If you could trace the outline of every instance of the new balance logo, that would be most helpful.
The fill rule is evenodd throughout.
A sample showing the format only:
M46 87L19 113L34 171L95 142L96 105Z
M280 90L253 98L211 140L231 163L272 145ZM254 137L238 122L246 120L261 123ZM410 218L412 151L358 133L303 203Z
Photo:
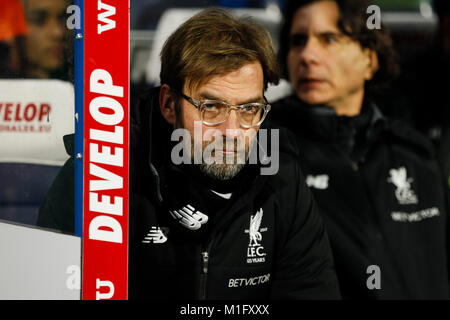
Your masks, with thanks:
M306 179L306 184L310 187L323 190L327 189L329 184L329 176L324 174L323 175L319 175L315 176L311 175L308 175Z
M178 221L182 225L191 230L196 230L200 228L204 224L208 221L208 216L204 214L199 211L196 211L196 209L190 205L187 205L181 209L177 210L169 211L172 217Z
M145 236L143 241L141 242L144 243L148 243L161 244L166 242L168 238L167 239L168 232L169 234L169 229L164 227L151 227L149 233Z
M211 190L213 193L227 200L229 200L231 198L232 194L233 193L220 193L213 190Z

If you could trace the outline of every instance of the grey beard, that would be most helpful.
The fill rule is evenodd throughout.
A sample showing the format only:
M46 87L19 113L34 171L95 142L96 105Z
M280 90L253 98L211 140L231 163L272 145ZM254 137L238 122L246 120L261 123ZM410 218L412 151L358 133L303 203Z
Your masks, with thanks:
M209 156L205 155L206 159L203 159L202 163L199 166L200 171L207 176L214 179L219 180L227 180L231 179L237 175L241 171L245 165L246 159L246 150L239 150L236 155L231 156L231 159L224 155L221 159L215 159L221 162L213 162L210 160L216 160L213 158L209 158ZM233 150L238 150L237 142L234 140L228 141L228 145L225 139L222 145L227 146ZM194 148L194 143L195 142L191 141L192 148ZM201 151L199 150L195 150L199 152ZM205 150L201 150L202 152Z
M245 165L243 164L206 164L204 163L199 165L200 171L209 177L219 180L228 180L234 177L242 170Z

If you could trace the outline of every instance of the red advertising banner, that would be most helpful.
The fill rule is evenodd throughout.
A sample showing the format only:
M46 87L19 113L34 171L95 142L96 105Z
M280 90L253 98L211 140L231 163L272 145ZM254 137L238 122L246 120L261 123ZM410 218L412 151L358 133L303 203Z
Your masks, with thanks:
M82 298L92 300L115 299L127 299L128 257L128 225L129 135L129 0L98 0L96 1L84 1L84 143L83 175L84 179L83 212L83 261Z

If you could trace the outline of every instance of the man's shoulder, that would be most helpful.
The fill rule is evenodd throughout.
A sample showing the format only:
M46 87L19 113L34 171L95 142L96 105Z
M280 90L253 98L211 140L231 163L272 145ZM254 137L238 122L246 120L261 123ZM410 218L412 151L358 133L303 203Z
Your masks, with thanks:
M291 94L291 95L286 96L279 99L270 104L273 106L271 107L279 108L283 108L294 107L300 104L301 103L300 101L295 94Z
M293 95L291 95L280 99L272 103L271 104L272 108L270 113L270 117L271 121L275 124L279 124L290 128L295 127L297 123L296 118L300 110L301 102Z
M276 130L278 137L278 143L275 148L272 148L270 152L271 162L272 160L271 166L278 168L275 174L270 174L269 181L277 193L285 192L286 188L292 189L296 189L295 185L297 185L303 178L300 168L300 151L298 143L298 140L293 132L286 128L269 122L268 125L270 128L269 132Z
M271 118L266 120L265 121L264 126L260 129L266 129L270 136L270 138L274 137L278 137L278 150L286 156L290 156L297 157L299 154L299 147L297 139L295 133L288 127L284 124L280 122L277 118ZM277 134L274 136L273 134Z
M131 126L132 138L136 137L141 135L143 131L148 130L149 122L152 112L155 107L157 103L157 99L159 91L159 87L154 87L156 88L136 89L136 97L134 97L130 104L130 110Z
M432 143L426 136L413 127L408 123L400 119L396 119L388 118L386 121L386 127L387 137L392 144L399 146L421 158L426 159L436 159L436 153Z

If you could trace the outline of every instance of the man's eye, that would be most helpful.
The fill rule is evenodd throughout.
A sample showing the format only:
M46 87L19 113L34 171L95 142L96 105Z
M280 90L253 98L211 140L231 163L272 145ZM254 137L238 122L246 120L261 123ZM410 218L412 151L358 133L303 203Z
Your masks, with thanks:
M321 36L321 39L322 43L328 44L332 44L336 43L339 39L339 36L335 34L325 34Z
M305 45L307 41L307 37L306 35L298 34L292 34L290 38L290 43L291 47L300 47Z
M45 12L40 11L34 13L29 16L29 22L34 25L41 26L43 26L46 22L48 18L48 14Z
M331 36L327 36L325 40L326 40L326 42L331 44L332 43L336 42L337 40L338 39L334 36L330 35Z
M216 109L218 107L217 104L213 103L206 103L203 105L205 109L209 110Z
M243 107L243 110L246 112L251 113L255 111L256 110L255 106L251 105L247 105Z

